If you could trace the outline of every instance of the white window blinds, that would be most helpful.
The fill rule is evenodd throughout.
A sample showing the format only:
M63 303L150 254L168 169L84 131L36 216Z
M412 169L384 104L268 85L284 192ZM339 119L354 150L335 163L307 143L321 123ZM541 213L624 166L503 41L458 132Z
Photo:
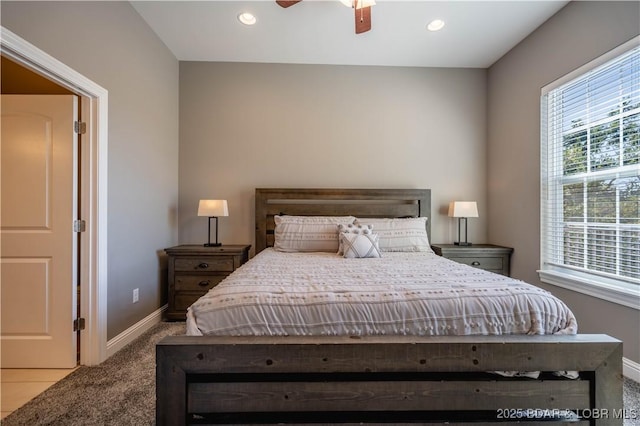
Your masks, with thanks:
M541 237L542 271L557 271L568 274L586 275L594 281L603 280L627 286L640 286L640 46L634 48L568 82L543 90L542 102L541 189Z

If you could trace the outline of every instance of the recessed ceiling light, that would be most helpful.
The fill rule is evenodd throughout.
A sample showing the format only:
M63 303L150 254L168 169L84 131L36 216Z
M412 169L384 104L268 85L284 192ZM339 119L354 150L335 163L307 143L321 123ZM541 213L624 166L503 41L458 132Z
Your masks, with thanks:
M245 12L238 15L238 19L242 24L247 25L254 25L257 21L256 17L252 14L247 12Z
M432 21L427 25L427 29L430 31L438 31L442 29L445 25L444 21L440 19L436 19Z

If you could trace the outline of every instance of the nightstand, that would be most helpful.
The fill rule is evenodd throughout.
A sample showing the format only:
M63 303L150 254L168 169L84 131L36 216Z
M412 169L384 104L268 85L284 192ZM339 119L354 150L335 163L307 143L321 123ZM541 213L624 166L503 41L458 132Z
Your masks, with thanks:
M431 247L436 254L452 260L461 263L489 271L508 276L510 275L510 258L513 251L513 248L487 244L474 244L471 246L462 246L451 244L433 244Z
M248 260L250 245L224 245L216 247L206 247L202 245L182 245L164 249L169 256L168 263L168 309L165 317L170 320L185 320L187 308L210 289L214 287L226 277Z

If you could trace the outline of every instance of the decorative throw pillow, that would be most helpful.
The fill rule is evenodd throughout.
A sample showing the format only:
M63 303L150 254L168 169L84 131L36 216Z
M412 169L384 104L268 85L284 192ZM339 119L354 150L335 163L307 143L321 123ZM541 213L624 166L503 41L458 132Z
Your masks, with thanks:
M282 216L276 215L274 219L276 225L274 235L274 249L287 252L336 252L339 246L338 237L338 225L353 223L356 217L351 216Z
M346 258L377 258L382 257L378 245L378 235L374 233L340 233L339 237L342 242L344 252L343 256Z
M373 233L373 229L372 225L368 224L365 225L361 224L355 224L352 223L348 224L338 224L338 232L341 233L365 234L369 234ZM337 254L342 255L344 254L343 244L341 238L339 238L339 246Z
M427 217L417 217L415 218L365 218L356 220L356 224L371 224L379 236L379 247L382 252L432 252L426 230Z

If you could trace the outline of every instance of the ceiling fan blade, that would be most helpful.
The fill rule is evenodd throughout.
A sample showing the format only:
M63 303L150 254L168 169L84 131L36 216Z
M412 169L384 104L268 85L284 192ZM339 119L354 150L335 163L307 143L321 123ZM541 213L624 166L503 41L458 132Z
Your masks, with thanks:
M356 34L360 34L365 32L371 30L371 6L363 7L355 10L355 30Z
M282 7L285 8L289 7L296 4L297 3L298 3L302 0L276 0L276 3Z

